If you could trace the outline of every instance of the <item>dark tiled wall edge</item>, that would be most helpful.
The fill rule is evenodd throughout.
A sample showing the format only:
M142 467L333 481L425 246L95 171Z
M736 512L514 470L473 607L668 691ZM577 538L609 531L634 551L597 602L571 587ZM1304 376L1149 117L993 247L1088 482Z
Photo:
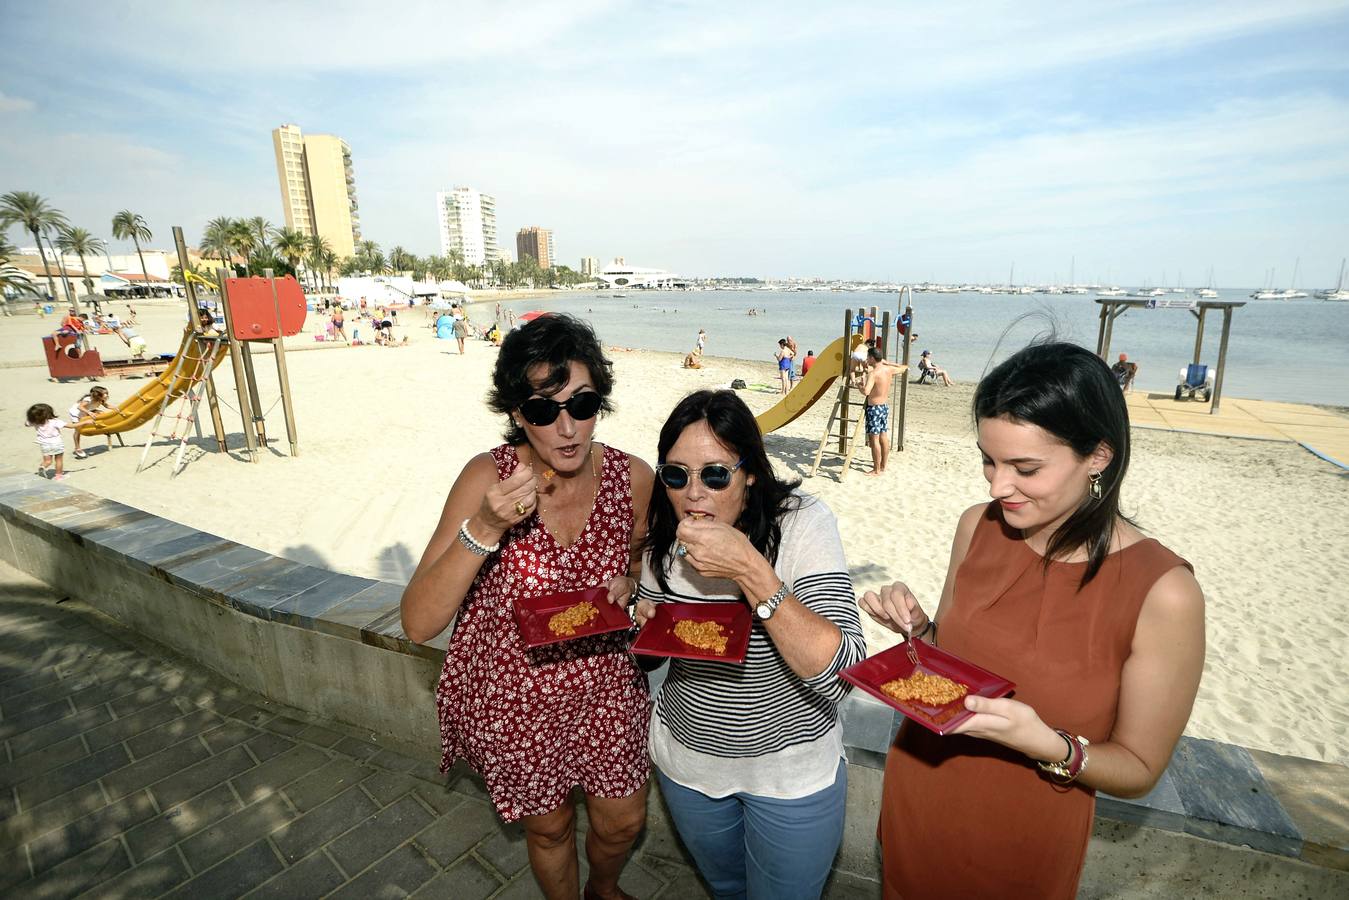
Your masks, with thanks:
M167 581L193 597L280 624L313 630L392 651L438 660L449 638L444 634L428 645L416 645L403 634L397 612L402 585L342 574L286 560L92 494L0 466L0 518L42 534L56 546L67 540L108 561ZM1163 778L1149 795L1134 800L1099 795L1096 812L1105 818L1194 835L1349 870L1349 769L1342 766L1248 751L1240 746L1183 737ZM851 764L883 769L886 751L903 717L872 698L853 693L843 705L844 735Z

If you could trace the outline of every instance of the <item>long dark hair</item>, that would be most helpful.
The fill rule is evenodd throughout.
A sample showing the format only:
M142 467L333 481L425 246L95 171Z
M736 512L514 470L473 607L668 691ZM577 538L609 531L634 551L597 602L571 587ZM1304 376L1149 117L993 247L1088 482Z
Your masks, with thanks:
M718 440L744 461L740 469L755 482L745 488L745 508L734 526L747 535L752 545L771 563L775 563L781 539L781 517L795 505L792 493L801 480L783 480L777 477L767 456L755 417L743 401L731 390L698 390L684 397L671 413L661 430L658 445L658 463L664 463L668 453L687 427L704 420ZM641 550L651 550L655 575L662 590L669 592L668 576L673 560L671 553L678 522L674 508L663 485L656 480L647 516L648 531Z
M1044 563L1067 556L1081 546L1087 549L1088 562L1080 585L1086 585L1098 572L1108 554L1116 522L1124 518L1119 506L1120 487L1128 467L1130 452L1129 417L1123 394L1103 360L1084 348L1064 341L1029 345L992 369L977 385L973 405L975 420L1002 417L1038 426L1067 445L1079 458L1088 456L1103 442L1113 450L1113 459L1100 474L1101 499L1087 498L1050 537Z
M610 397L613 387L612 362L605 356L597 336L587 323L566 314L547 313L509 332L503 341L494 368L492 386L486 399L491 409L508 417L504 440L513 445L522 445L527 439L524 430L509 415L536 392L548 395L561 389L570 380L570 362L579 361L587 368L592 384L602 400L601 412L613 412ZM540 362L547 366L547 374L540 384L531 384L527 372Z

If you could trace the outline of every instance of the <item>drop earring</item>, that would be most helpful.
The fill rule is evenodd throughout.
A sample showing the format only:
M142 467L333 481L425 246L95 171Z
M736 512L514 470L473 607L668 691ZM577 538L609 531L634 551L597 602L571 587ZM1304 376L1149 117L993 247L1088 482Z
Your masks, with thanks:
M1089 473L1089 493L1093 501L1098 501L1102 499L1103 495L1103 490L1101 486L1102 472Z

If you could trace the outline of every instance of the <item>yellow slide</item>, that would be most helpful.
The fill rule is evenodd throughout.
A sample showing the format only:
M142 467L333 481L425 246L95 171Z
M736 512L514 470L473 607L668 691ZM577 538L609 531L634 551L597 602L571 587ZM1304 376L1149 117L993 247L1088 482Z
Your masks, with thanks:
M214 355L206 361L213 370L228 353L228 344L223 340L213 343L194 340L195 333L188 327L174 362L151 382L111 410L97 414L93 422L78 426L79 434L86 436L114 434L132 430L148 422L158 414L167 392L171 401L181 397L192 384L191 375L201 360L203 351Z
M845 351L843 337L832 341L816 359L809 372L801 378L793 389L771 408L755 418L762 434L768 434L789 424L801 415L826 393L841 373L845 356L850 356L852 351L866 340L860 333L851 335L851 346Z

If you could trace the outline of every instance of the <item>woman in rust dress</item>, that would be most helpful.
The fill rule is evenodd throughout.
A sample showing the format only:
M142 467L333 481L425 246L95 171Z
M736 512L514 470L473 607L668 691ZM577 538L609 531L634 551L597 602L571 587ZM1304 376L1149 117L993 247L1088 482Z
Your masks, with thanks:
M886 898L1074 898L1092 827L1095 790L1130 798L1148 793L1162 774L1188 719L1201 675L1204 656L1203 596L1187 562L1141 532L1120 512L1119 497L1129 458L1129 424L1124 400L1105 362L1077 345L1055 343L1029 346L995 368L980 382L973 400L979 446L993 502L966 510L957 526L947 579L935 616L929 618L902 582L864 596L860 604L881 625L920 637L1015 682L1016 690L1008 699L964 698L974 715L946 738L905 722L888 754L879 831Z
M507 442L470 460L449 493L441 520L402 599L402 624L409 638L424 642L454 624L436 696L444 751L442 770L461 757L481 775L497 811L506 822L522 820L532 869L545 897L575 900L579 887L572 788L583 788L588 815L586 898L622 898L618 879L630 847L644 824L649 765L646 742L649 721L647 681L627 649L627 632L592 635L530 650L526 647L513 619L516 600L606 584L609 602L625 603L633 597L640 564L630 551L642 537L655 474L645 462L593 440L597 414L609 408L611 369L591 328L570 317L549 314L509 334L495 366L490 406L508 417Z

